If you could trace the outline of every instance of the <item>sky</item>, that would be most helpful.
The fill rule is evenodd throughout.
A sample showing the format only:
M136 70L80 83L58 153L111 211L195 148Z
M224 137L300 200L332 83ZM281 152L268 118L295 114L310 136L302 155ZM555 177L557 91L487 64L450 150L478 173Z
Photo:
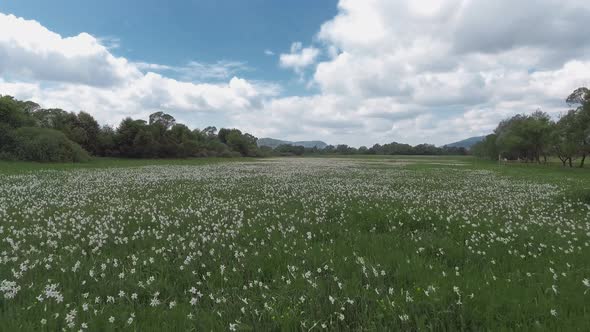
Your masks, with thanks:
M234 127L261 137L295 140L323 140L331 144L358 146L392 142L444 144L467 138L491 133L499 121L516 114L544 110L556 118L568 109L564 99L576 88L590 84L590 2L579 0L421 0L308 0L288 1L266 0L89 1L67 0L0 0L0 94L34 101L45 107L58 107L70 111L87 111L101 123L115 125L124 117L143 118L156 111L168 112L191 128Z

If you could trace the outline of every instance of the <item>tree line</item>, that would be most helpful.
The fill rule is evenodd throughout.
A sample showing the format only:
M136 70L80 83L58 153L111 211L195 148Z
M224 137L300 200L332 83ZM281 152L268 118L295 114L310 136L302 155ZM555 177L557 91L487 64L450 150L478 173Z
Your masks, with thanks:
M9 96L0 96L0 159L40 161L62 161L75 162L88 160L90 156L140 158L179 158L220 156L224 157L241 156L253 157L275 155L281 156L322 155L473 155L494 160L515 160L527 162L545 163L550 156L556 156L566 166L574 167L577 162L579 167L584 167L586 158L590 152L590 89L578 88L565 101L571 106L576 106L555 121L545 112L537 111L529 115L520 114L501 122L493 132L469 151L460 147L438 147L429 144L411 145L394 142L387 144L356 148L343 144L334 146L330 145L322 149L288 145L280 145L274 149L257 146L257 138L241 130L211 127L192 130L185 125L177 122L174 117L163 112L152 113L147 120L124 118L116 128L107 125L102 126L87 112L74 113L55 108L45 109L31 101L21 101Z
M90 156L140 158L178 158L219 156L223 157L240 156L254 157L261 154L257 146L257 138L240 130L223 128L218 131L216 127L207 127L203 129L190 129L185 125L177 122L173 116L162 112L157 112L150 115L148 121L129 118L124 118L116 128L107 125L102 126L89 114L85 112L74 113L58 109L45 109L30 101L21 101L9 96L0 96L0 159L57 162L77 162L89 160Z
M407 144L394 142L386 144L375 144L371 147L362 146L358 148L352 147L344 144L336 145L329 145L322 149L316 148L305 148L302 146L296 146L287 144L280 145L273 149L262 147L263 151L274 155L283 156L325 155L468 155L468 150L462 147L439 147L429 144L421 144L414 146Z
M564 166L574 167L577 162L579 167L583 168L587 157L590 153L590 90L584 87L576 90L566 99L567 104L576 108L570 110L555 121L545 112L537 111L529 115L521 114L500 122L493 134L489 135L481 142L472 147L471 153L479 157L495 160L514 160L526 162L546 163L550 156L557 156Z

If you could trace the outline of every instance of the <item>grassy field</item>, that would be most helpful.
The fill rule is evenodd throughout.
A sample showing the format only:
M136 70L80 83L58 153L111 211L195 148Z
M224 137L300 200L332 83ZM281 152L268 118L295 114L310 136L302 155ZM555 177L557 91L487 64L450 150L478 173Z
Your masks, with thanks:
M228 159L168 161L98 160L81 165L63 164L0 163L0 331L86 330L93 331L137 330L206 331L329 330L383 331L387 330L452 331L588 331L590 315L590 170L533 165L500 165L464 157L347 157L251 160Z

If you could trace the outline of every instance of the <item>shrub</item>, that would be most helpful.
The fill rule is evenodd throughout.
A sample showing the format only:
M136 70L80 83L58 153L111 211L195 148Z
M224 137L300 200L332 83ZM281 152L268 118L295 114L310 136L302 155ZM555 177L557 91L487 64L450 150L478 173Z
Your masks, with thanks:
M0 151L3 151L9 147L12 143L12 133L13 129L5 123L0 122Z
M243 156L239 153L240 152L226 150L218 154L218 157L227 158L235 158Z
M23 127L12 131L12 145L10 151L18 160L46 162L80 162L87 161L89 157L88 153L77 144L70 140L61 132L53 129L29 127Z

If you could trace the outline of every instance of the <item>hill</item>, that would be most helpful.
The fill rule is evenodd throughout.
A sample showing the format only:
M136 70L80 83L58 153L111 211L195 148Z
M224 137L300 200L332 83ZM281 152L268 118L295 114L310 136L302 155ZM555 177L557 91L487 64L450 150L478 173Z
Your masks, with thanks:
M464 148L469 149L474 145L480 142L485 139L486 136L479 136L477 137L473 137L463 140L449 144L445 145L447 147L455 147L459 148L463 147Z
M270 138L262 138L258 140L258 146L260 147L264 146L273 148L273 149L280 145L285 145L302 146L306 148L311 148L316 147L322 149L328 145L322 141L289 141L281 140Z

